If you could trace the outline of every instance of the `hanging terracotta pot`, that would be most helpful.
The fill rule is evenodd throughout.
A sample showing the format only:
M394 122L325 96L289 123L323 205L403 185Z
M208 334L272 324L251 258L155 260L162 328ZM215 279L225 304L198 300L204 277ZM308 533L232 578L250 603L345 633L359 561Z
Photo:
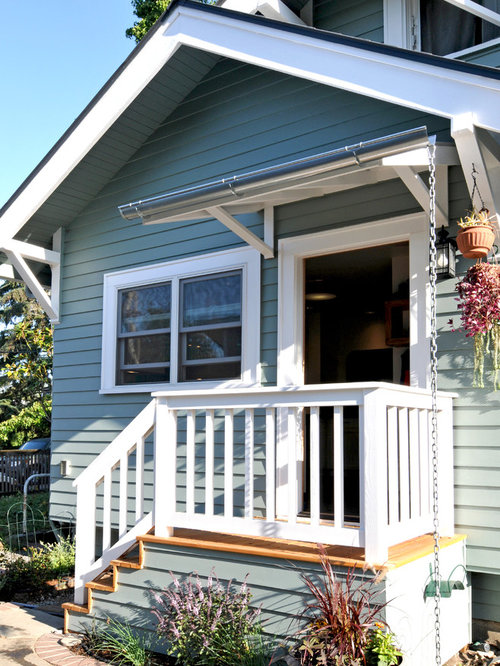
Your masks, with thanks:
M493 245L495 238L495 234L490 225L474 225L462 229L459 232L456 239L458 247L464 257L469 258L477 258L486 257Z

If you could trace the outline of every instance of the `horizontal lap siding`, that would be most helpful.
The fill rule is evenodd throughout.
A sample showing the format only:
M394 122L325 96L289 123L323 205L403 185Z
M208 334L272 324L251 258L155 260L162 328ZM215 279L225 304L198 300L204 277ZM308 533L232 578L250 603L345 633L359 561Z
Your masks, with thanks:
M467 534L467 564L469 569L476 572L472 577L473 618L500 622L500 575L500 564L498 556L500 543L500 392L492 390L490 373L485 373L485 389L473 388L473 341L458 330L460 323L454 280L446 280L438 284L438 315L439 389L456 391L459 397L454 400L454 419L455 515L457 532ZM454 167L450 171L450 220L457 220L470 206L463 177L459 169ZM456 269L460 278L473 261L460 258ZM452 235L457 234L457 227L453 224L451 228Z
M69 459L75 476L121 431L149 400L148 394L100 395L103 273L241 246L242 242L215 220L147 226L121 219L116 206L134 200L223 177L426 124L443 139L447 136L448 122L407 109L231 61L220 61L176 108L74 222L65 233L61 324L55 329L53 436L54 445L51 508L53 517L73 510L75 494L71 478L59 478L59 460ZM283 207L276 211L278 237L346 223L414 210L416 203L397 181L353 192ZM276 383L277 295L277 259L262 261L261 365L263 383ZM260 213L240 218L255 233L263 237L263 225Z
M318 28L352 36L359 37L383 43L383 0L352 0L348 2L341 0L315 0L314 7L314 26Z
M153 590L160 590L172 583L171 571L176 577L183 579L193 571L198 573L203 584L214 571L223 583L232 579L236 590L247 577L249 587L252 594L251 607L256 608L262 606L262 617L265 633L276 636L292 636L301 624L299 617L310 598L305 584L301 579L301 571L316 580L321 569L318 564L280 560L265 557L244 555L163 545L145 544L145 568L141 570L119 569L119 585L117 591L111 594L97 591L93 593L96 621L106 622L107 616L132 624L147 631L153 631L157 623L150 610L155 606ZM359 571L356 576L356 585L373 578L373 573ZM78 615L71 620L71 629L77 629L77 622L93 621ZM345 580L346 568L334 567L339 580ZM384 603L385 591L381 584L377 601Z

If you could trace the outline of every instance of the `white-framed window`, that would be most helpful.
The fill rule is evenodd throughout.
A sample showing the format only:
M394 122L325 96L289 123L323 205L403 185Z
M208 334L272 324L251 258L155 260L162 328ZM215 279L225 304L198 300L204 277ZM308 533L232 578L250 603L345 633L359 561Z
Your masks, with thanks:
M102 361L101 393L149 392L163 388L188 388L193 385L210 387L255 385L259 379L260 327L260 254L251 247L232 250L110 273L104 276Z
M468 10L446 0L384 0L384 41L395 46L451 57L459 57L483 48L500 43L500 27ZM500 10L500 0L477 0L478 7L498 14Z

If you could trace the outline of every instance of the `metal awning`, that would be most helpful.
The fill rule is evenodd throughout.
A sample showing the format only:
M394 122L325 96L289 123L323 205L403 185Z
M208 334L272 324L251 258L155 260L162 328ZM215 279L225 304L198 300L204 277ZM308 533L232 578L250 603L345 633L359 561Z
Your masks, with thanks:
M411 130L341 148L250 172L141 200L118 206L120 213L127 220L141 218L144 224L207 217L207 209L222 206L226 209L231 208L231 212L250 212L263 209L267 205L276 205L313 196L320 196L336 189L331 181L343 174L383 165L382 160L396 154L425 148L429 141L426 128L421 127Z
M435 140L428 137L426 126L413 129L249 172L140 200L119 206L120 213L125 220L141 219L144 224L151 224L186 220L217 219L268 258L274 255L270 233L265 243L233 216L262 210L269 211L275 206L400 177L425 209L425 202L428 198L428 189L417 173L428 169L427 145ZM442 164L457 164L458 160L455 148L447 144L438 146L436 162ZM438 210L445 223L442 211Z

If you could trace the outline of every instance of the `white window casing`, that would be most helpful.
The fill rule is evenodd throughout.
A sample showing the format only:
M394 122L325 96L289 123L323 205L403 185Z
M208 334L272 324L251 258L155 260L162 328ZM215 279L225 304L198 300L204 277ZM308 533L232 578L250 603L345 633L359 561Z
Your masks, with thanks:
M260 254L252 248L239 248L230 250L180 259L163 263L132 268L103 275L103 325L102 344L101 393L133 393L150 392L164 388L175 389L226 387L237 387L252 386L260 383ZM229 380L193 382L178 381L179 354L179 285L181 280L226 272L240 269L242 273L241 352L241 378ZM158 284L167 282L172 283L171 316L171 334L170 382L139 384L117 384L117 351L119 292L124 289Z

